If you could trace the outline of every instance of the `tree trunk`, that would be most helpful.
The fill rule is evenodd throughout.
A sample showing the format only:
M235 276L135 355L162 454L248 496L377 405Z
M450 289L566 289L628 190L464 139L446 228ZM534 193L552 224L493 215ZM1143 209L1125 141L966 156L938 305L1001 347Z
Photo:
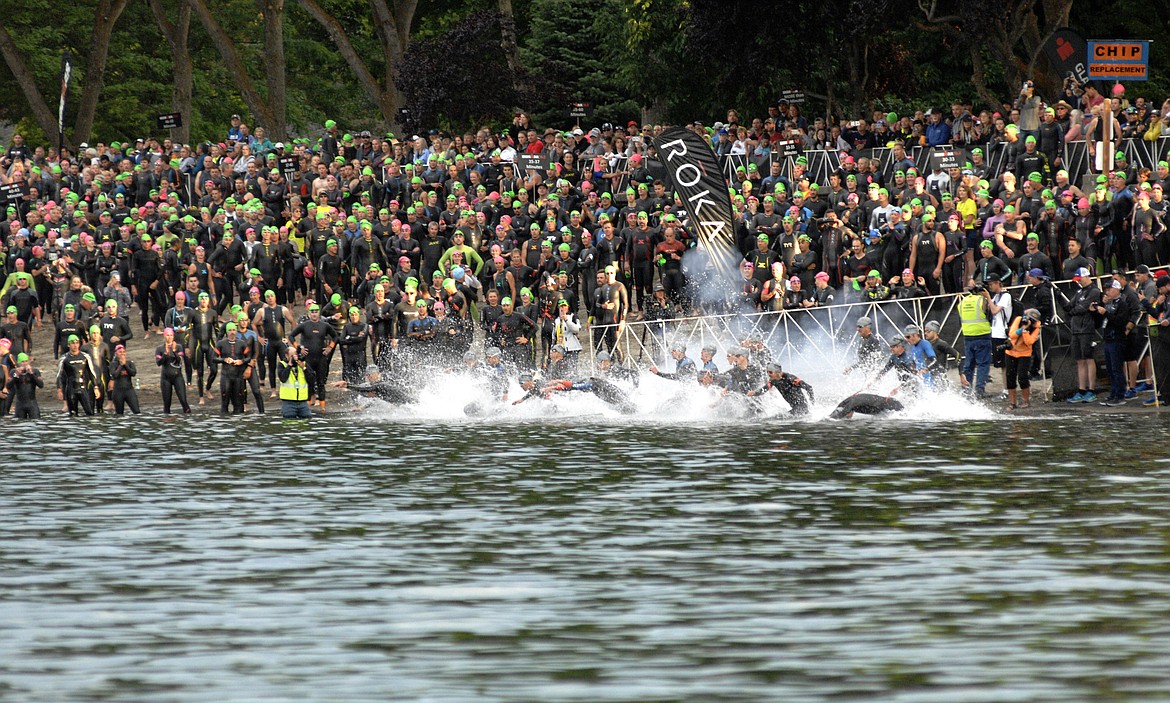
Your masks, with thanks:
M374 29L382 44L385 68L383 97L380 104L386 109L390 109L389 121L398 129L402 128L397 113L397 108L406 101L397 86L397 65L404 53L409 42L410 30L417 7L417 0L395 0L392 13L385 0L369 0L374 16Z
M972 83L975 87L981 99L994 110L998 110L1002 100L998 97L991 93L986 84L985 70L982 58L980 54L980 46L973 44L969 44L969 50L973 67Z
M850 79L849 83L852 88L848 101L852 113L850 117L860 117L863 113L863 104L862 95L864 88L861 84L861 60L857 43L853 42L845 52Z
M372 74L364 61L357 53L340 22L325 10L314 0L298 0L301 6L326 32L351 70L357 78L368 98L379 110L387 124L395 124L397 117L397 103Z
M181 143L189 143L192 114L193 76L193 66L188 47L191 13L191 8L188 0L178 0L179 12L177 21L172 23L167 16L160 0L150 0L149 4L162 33L167 40L171 50L174 78L174 84L172 92L172 109L182 116L182 124L179 128L171 130L171 139Z
M73 134L73 142L77 143L90 140L94 120L100 95L104 85L104 76L108 58L112 29L128 3L128 0L99 0L95 14L92 41L85 69L84 84Z
M51 144L56 144L59 136L57 117L50 109L36 83L34 75L27 65L3 23L4 14L0 13L0 52L20 87L38 125L45 134Z
M521 78L522 66L519 54L515 26L515 20L512 0L498 0L499 11L502 16L501 29L501 44L512 79L512 85L517 95L523 94L524 86Z
M268 103L274 120L269 124L264 125L272 141L284 141L287 135L286 69L283 35L283 24L285 9L284 0L257 0L264 18L266 66L266 80L268 91Z
M374 29L382 49L385 69L382 83L374 76L365 62L355 49L341 23L315 0L297 0L301 6L326 32L366 93L368 99L379 109L385 122L396 128L400 128L398 108L403 102L403 98L396 84L397 64L401 59L409 38L410 27L417 7L417 0L397 0L393 10L382 0L369 0L374 22Z
M247 73L234 43L209 10L206 0L189 0L193 11L198 17L220 54L233 77L244 101L255 118L267 128L278 123L269 105L259 93Z

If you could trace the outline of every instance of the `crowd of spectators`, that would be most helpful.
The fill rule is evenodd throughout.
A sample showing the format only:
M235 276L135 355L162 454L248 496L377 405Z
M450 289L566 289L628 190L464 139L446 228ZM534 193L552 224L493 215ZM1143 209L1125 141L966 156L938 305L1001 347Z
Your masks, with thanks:
M84 143L63 153L13 137L1 165L7 193L2 304L25 327L59 327L68 310L82 333L103 317L138 318L145 337L173 328L193 360L199 342L213 349L225 332L218 323L207 340L172 325L177 299L195 309L204 293L218 321L253 323L260 348L298 322L287 311L309 299L333 325L353 371L405 344L428 345L455 359L480 335L519 366L539 366L580 327L557 322L569 318L615 327L629 319L668 319L701 306L688 286L695 236L654 152L652 141L665 127L636 121L574 129L537 128L519 111L507 127L459 133L435 129L405 137L345 129L329 119L322 133L279 143L235 115L224 133L192 146L154 137ZM1027 82L1011 102L983 109L962 102L900 116L879 111L851 120L804 116L799 105L776 104L749 120L730 109L723 120L685 125L711 142L715 154L751 156L729 178L736 246L744 257L737 291L745 308L766 311L953 293L991 282L1024 284L1142 267L1147 274L1170 261L1164 218L1170 167L1162 160L1152 169L1130 165L1121 149L1105 164L1104 120L1111 120L1114 147L1123 138L1157 139L1170 124L1170 99L1159 108L1116 85L1106 91L1068 83L1049 103ZM1072 182L1061 160L1063 143L1085 139L1101 173L1089 184ZM778 157L795 141L799 151L828 148L840 156L840 166L815 183L801 154ZM960 146L963 162L917 171L909 147ZM102 342L113 348L130 338L98 326ZM266 305L281 320L264 330ZM873 158L876 147L892 149L889 159Z

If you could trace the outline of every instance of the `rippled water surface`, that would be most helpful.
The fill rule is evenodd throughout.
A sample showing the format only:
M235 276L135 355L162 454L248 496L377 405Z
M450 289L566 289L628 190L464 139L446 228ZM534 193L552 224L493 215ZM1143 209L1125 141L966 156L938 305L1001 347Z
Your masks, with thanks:
M1163 439L1170 421L1149 417L905 421L721 423L602 420L517 420L502 427L397 420L368 414L331 417L307 427L273 420L48 420L40 426L5 424L14 445L0 471L0 701L1043 701L1170 701L1170 463ZM84 441L77 425L99 434Z

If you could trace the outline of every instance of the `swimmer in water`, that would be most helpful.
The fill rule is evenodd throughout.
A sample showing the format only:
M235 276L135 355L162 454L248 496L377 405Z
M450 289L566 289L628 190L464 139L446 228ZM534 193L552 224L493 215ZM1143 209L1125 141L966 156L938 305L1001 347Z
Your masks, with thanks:
M892 412L902 411L904 407L900 402L890 397L875 395L877 394L857 393L844 399L834 410L830 415L830 419L847 419L858 413L869 415L879 415Z

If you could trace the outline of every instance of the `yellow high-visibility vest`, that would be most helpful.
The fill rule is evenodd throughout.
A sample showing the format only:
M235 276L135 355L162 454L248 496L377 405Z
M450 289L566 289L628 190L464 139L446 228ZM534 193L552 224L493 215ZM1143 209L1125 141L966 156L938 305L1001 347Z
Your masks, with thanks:
M298 401L307 401L309 394L309 388L305 374L303 369L295 365L291 365L289 371L288 379L281 382L279 394L281 400Z
M960 299L959 310L963 336L982 336L991 334L991 327L990 320L984 308L984 300L981 295L971 294Z

